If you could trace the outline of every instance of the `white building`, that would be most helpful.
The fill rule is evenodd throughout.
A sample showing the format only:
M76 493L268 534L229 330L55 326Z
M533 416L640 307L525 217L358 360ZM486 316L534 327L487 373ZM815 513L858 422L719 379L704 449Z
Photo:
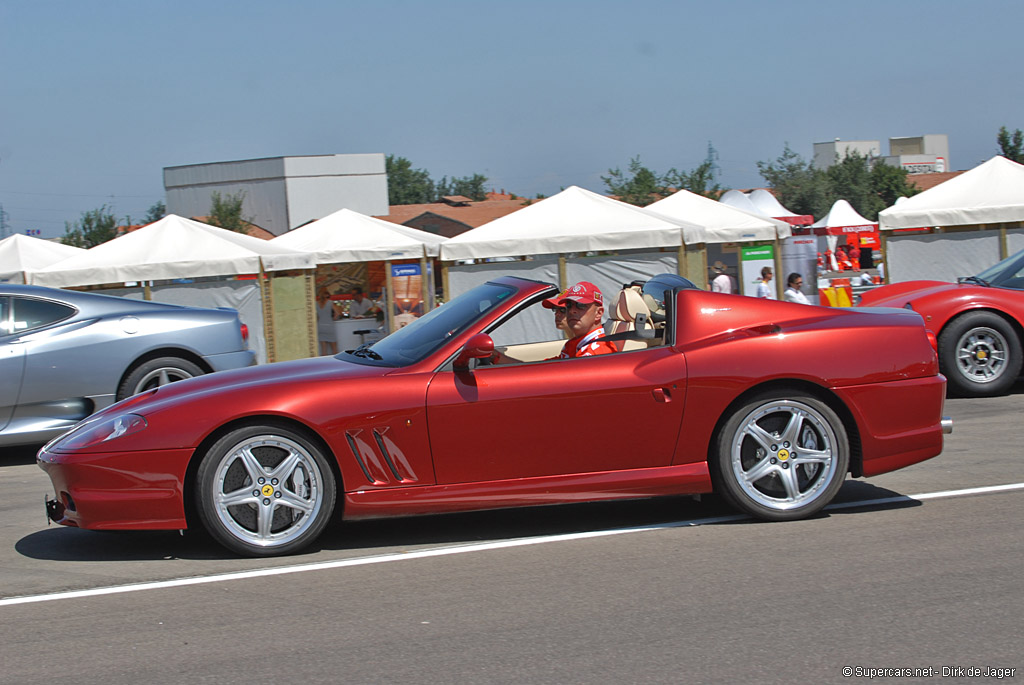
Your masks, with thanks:
M890 138L890 156L882 158L884 162L893 166L899 166L907 170L909 174L920 173L939 173L952 170L949 158L948 136L944 134L930 134L921 136Z
M223 197L244 193L242 212L243 218L277 235L345 208L371 216L388 215L388 192L384 153L280 157L168 167L163 170L167 212L185 217L206 216L210 213L213 192L218 192Z
M819 143L814 143L814 149L813 164L815 168L824 170L832 166L838 161L853 153L858 153L862 156L871 159L879 157L881 153L880 140L845 141L837 138L832 141Z
M948 136L944 134L928 134L928 135L909 137L890 137L889 142L890 151L888 156L881 156L880 141L875 140L855 141L846 141L837 139L828 142L814 143L813 165L819 169L827 169L850 154L855 152L867 158L873 163L880 161L890 165L905 168L910 174L921 173L935 173L953 170L949 160Z

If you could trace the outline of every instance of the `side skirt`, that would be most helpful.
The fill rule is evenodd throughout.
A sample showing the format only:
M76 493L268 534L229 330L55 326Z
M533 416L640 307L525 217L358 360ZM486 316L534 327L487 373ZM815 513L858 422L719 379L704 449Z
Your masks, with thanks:
M642 498L663 495L696 494L711 493L712 487L707 462L655 468L528 478L472 483L366 489L344 493L344 518L353 519L435 513L447 513L476 510Z

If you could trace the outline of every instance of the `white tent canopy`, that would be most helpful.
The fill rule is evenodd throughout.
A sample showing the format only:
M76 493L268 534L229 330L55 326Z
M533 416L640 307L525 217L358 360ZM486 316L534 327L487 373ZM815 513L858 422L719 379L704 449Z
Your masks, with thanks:
M441 245L440 254L443 260L481 259L512 256L671 247L682 245L684 233L693 237L692 243L705 242L702 227L678 220L667 220L636 207L574 186L557 194L447 240Z
M84 249L19 234L14 234L0 241L0 282L10 282L21 283L25 282L25 273L44 268L79 254L84 253Z
M996 156L968 171L880 212L879 217L881 230L938 226L953 226L1024 221L1024 166L1000 156Z
M759 188L750 192L747 196L750 201L760 214L775 218L799 216L781 204L779 200L768 190Z
M688 244L699 242L715 243L761 241L791 236L791 227L785 222L749 213L685 190L680 190L672 195L648 206L646 210L673 221L688 221L701 226L703 236L692 235L684 227L684 240Z
M719 203L759 216L767 217L768 216L757 207L746 193L733 189L726 192L719 198Z
M370 217L348 209L342 209L318 220L297 228L271 240L272 243L292 249L314 253L317 264L325 264L395 260L438 256L439 246L446 239L428 232Z
M92 285L122 282L250 274L266 271L315 268L312 254L296 251L258 238L211 226L172 214L158 221L95 247L47 268L36 271L30 276L33 284L60 287Z
M829 234L850 233L856 233L875 229L877 224L866 219L857 212L848 201L841 199L835 202L828 213L821 219L810 226L814 229L825 228ZM860 231L852 229L861 229Z

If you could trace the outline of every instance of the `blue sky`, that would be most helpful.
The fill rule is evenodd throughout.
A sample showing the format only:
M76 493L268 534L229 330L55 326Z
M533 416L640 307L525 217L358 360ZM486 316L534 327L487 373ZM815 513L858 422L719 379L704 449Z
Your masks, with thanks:
M320 1L0 0L0 200L11 230L42 229L44 237L58 236L85 211L107 205L119 216L141 218L152 204L163 200L162 169L167 166L288 155L382 152L406 157L436 178L484 173L493 187L524 195L552 194L572 184L603 192L600 176L638 156L653 170L692 169L704 160L710 142L717 149L723 187L763 186L755 164L777 158L787 144L808 160L814 143L836 138L880 140L887 154L889 137L947 133L952 169L968 169L998 153L995 136L1000 126L1024 129L1024 62L1019 49L1024 3L1014 0L697 2L513 1Z

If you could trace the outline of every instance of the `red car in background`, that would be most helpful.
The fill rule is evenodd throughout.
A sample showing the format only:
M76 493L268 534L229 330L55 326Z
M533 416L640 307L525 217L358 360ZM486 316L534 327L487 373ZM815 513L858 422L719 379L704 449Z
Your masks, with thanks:
M553 285L508 276L478 286L377 342L330 357L280 363L184 381L142 393L99 412L41 450L37 459L55 487L46 513L58 523L92 529L180 529L200 525L236 553L263 557L296 551L316 540L335 511L348 518L452 512L464 510L717 492L743 512L769 521L811 517L829 503L847 476L873 476L939 455L950 422L941 416L946 386L919 315L911 311L836 309L706 292L675 275L661 275L606 300L617 353L555 360L563 341L542 301L558 293Z
M956 283L933 281L911 281L884 286L864 292L858 306L907 308L922 314L926 327L937 335L940 370L947 378L951 393L964 396L991 396L1006 393L1021 375L1024 332L1024 252L1019 252L974 276L959 278Z

